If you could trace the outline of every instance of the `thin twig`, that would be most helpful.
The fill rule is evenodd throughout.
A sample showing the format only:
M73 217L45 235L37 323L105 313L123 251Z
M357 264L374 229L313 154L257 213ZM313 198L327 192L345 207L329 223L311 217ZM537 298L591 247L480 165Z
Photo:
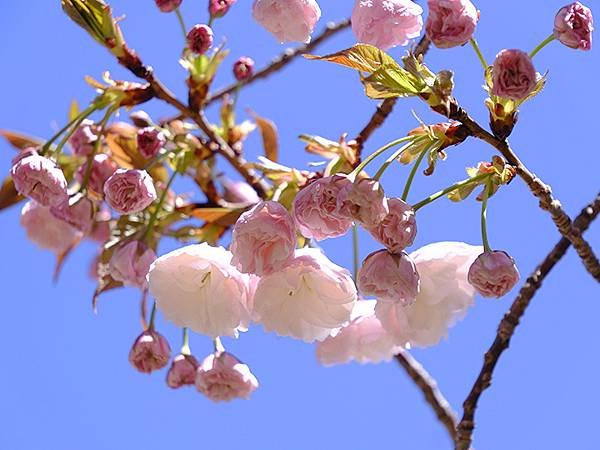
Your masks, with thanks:
M411 356L408 351L402 351L394 357L405 370L409 376L422 392L426 401L436 413L437 417L447 430L453 442L456 437L456 425L457 421L456 416L449 403L438 389L435 379L424 369L422 365Z
M463 416L457 428L456 450L468 450L472 441L472 435L475 425L475 414L479 399L482 394L491 384L493 372L502 353L509 347L510 341L520 321L532 299L541 286L543 281L553 268L565 254L571 244L569 240L563 237L555 246L524 284L509 310L503 318L498 327L496 338L484 357L484 362L480 372L471 390L463 404L464 411ZM580 232L584 232L600 212L600 194L598 194L593 202L584 209L575 220L573 225Z

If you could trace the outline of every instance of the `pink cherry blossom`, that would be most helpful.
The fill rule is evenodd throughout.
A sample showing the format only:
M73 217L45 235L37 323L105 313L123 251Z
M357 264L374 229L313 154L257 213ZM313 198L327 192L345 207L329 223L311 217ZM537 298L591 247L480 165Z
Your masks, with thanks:
M155 2L160 11L167 13L172 12L180 6L182 2L182 0L155 0Z
M133 240L119 246L114 252L109 262L109 272L113 279L133 287L144 288L146 285L146 277L152 263L156 260L156 256L155 252L141 241Z
M230 248L233 255L232 262L241 272L259 275L264 275L280 269L293 257L296 244L296 234L293 220L286 209L279 203L272 201L263 201L248 211L241 215L233 228Z
M348 214L343 205L347 195L352 186L352 181L347 177L339 174L315 180L300 191L294 200L292 214L299 230L305 237L320 240L340 236L346 233L352 224L352 219Z
M368 228L378 225L389 212L388 205L383 189L378 181L372 179L364 178L354 182L344 198L342 207L350 217Z
M468 283L467 274L470 266L482 249L480 246L473 246L458 242L440 242L425 246L410 254L417 268L420 278L420 291L415 302L409 306L384 302L378 302L375 308L375 312L383 327L393 336L397 345L404 346L408 344L415 347L427 347L435 345L443 338L447 336L449 328L464 317L468 308L474 303L475 289Z
M155 158L166 143L166 137L162 132L154 127L146 127L137 131L137 145L139 153L145 158L148 159Z
M373 296L380 301L401 304L405 306L414 303L419 291L419 277L414 262L406 253L394 254L390 253L386 250L380 250L369 255L364 261L358 273L357 282L359 291L366 296Z
M318 3L314 0L254 0L253 7L253 17L281 43L289 41L296 42L309 42L316 24L321 16L321 11Z
M562 43L568 47L575 49L586 50L590 50L592 46L593 18L591 10L579 2L575 2L560 9L555 18L554 25L554 36Z
M118 169L106 182L104 186L104 191L106 202L116 211L121 214L131 214L139 212L148 207L157 197L156 191L153 182L152 178L145 170L136 170Z
M108 241L111 235L111 231L113 224L111 220L111 216L110 212L106 209L101 209L97 211L95 216L94 223L90 232L87 237L87 238L95 241L100 243L104 243Z
M218 18L223 17L236 2L238 0L209 0L209 14L214 18Z
M248 57L241 57L233 64L233 72L236 80L240 81L244 81L252 77L254 72L254 64L255 66L254 60Z
M482 296L499 298L506 294L516 285L519 280L520 276L513 259L505 251L490 251L483 253L474 261L469 270L468 275L468 281Z
M199 366L199 363L195 357L191 355L182 353L175 357L167 374L167 385L173 389L177 389L181 387L195 384L197 370Z
M348 271L334 264L317 249L305 248L296 251L295 257L283 268L259 279L254 298L254 316L256 321L262 324L266 331L273 331L279 335L292 337L309 342L325 339L333 330L339 328L350 319L351 312L357 297L355 285Z
M148 373L164 368L168 363L170 358L171 350L167 340L159 333L152 329L148 329L141 334L136 340L129 353L129 361L135 369L143 373Z
M232 254L221 247L213 247L205 243L181 248L160 257L152 264L148 276L150 292L155 297L158 308L166 318L180 327L188 327L195 332L213 337L222 336L237 336L239 330L246 330L250 319L249 277L239 272L231 263Z
M462 45L468 42L471 38L475 30L479 17L479 13L473 4L470 0L428 0L429 13L427 18L426 27L426 33L436 47L441 48L449 48Z
M197 55L201 55L207 52L213 43L213 32L211 28L207 25L203 24L197 24L188 32L187 37L187 43L190 50Z
M198 370L196 376L196 389L203 394L213 402L226 402L236 399L249 399L251 395L259 386L257 379L251 372L248 366L242 363L234 356L225 352L212 354L205 358Z
M54 162L47 158L40 156L34 149L30 149L21 153L14 159L11 174L16 190L21 194L30 198L43 206L52 206L60 204L67 199L67 182L62 171Z
M20 224L25 228L28 238L37 245L42 248L50 250L55 253L60 255L70 248L83 237L82 233L67 223L57 218L51 213L49 208L39 204L34 201L29 201L24 206L21 212Z
M537 81L537 74L535 68L531 59L527 53L517 49L506 49L497 54L493 67L492 80L493 84L492 93L497 96L517 100L521 100L528 96L535 88Z
M353 31L359 42L372 45L384 50L400 45L406 45L410 39L419 37L423 24L423 20L421 16L423 12L422 7L409 0L356 0L351 19Z
M225 177L221 177L220 180L224 190L223 197L226 201L234 203L242 203L255 204L259 202L260 198L252 186L243 181L233 181Z
M117 164L106 154L99 154L94 156L88 181L88 187L94 191L98 195L103 196L103 188L105 183L115 172L118 168ZM87 161L80 166L75 175L76 179L80 184L84 181L88 168L88 164Z
M51 213L57 218L67 223L83 233L84 235L89 233L91 231L93 224L93 220L95 212L93 203L87 198L74 196L59 205L50 207Z
M360 300L355 303L350 322L323 341L317 343L316 353L318 361L322 364L328 366L347 363L353 360L361 364L388 361L402 349L395 344L394 337L384 329L374 313L376 300Z
M417 228L415 214L412 207L399 198L390 198L388 202L389 213L383 219L380 223L375 226L367 229L376 240L382 244L392 253L400 253L406 248L412 245L416 236Z
M74 154L81 156L88 156L93 153L95 144L97 142L99 133L99 128L92 120L84 119L69 139L69 144L72 149Z

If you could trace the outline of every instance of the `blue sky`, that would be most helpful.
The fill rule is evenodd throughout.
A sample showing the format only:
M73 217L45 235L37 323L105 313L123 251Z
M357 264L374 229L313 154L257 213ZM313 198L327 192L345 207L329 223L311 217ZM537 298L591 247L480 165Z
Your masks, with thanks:
M126 360L129 348L138 331L138 291L126 289L102 297L98 316L93 314L90 301L94 286L86 273L95 248L86 243L68 261L58 284L51 283L53 256L30 244L18 222L20 207L13 207L0 215L4 256L0 276L4 289L0 331L4 360L0 376L0 450L77 450L202 448L269 450L402 448L432 450L451 448L446 434L402 370L394 363L371 366L350 365L327 369L317 365L312 346L266 334L257 326L236 342L226 339L225 346L250 365L262 385L251 400L216 406L191 389L172 391L165 386L163 372L149 377L135 372ZM600 369L596 346L600 291L571 250L534 300L509 349L498 366L492 387L481 400L474 446L479 449L599 449L600 437L596 431L600 393L594 381ZM7 3L0 18L0 54L1 128L16 129L46 138L65 120L71 99L86 103L93 94L82 78L109 69L116 78L131 79L108 55L62 14L59 1L33 0ZM597 114L600 92L595 86L600 64L596 50L580 53L554 43L535 58L538 71L550 71L546 91L524 107L511 143L527 165L551 186L569 214L574 215L597 193ZM301 133L317 134L336 140L342 133L357 134L377 105L364 97L355 73L333 65L299 60L280 73L243 91L239 103L242 117L246 106L279 124L282 163L303 166L311 160L296 137ZM501 300L477 299L476 305L440 346L413 352L435 377L451 404L458 409L480 368L483 353L493 339L498 322L514 297L514 292ZM491 244L513 254L524 279L559 238L553 224L519 179L491 200L488 215ZM150 1L113 0L115 14L127 16L122 25L127 40L170 88L184 97L184 72L176 62L183 41L175 16L160 14ZM489 61L501 48L531 49L551 32L552 20L562 1L507 1L476 3L482 14L476 35ZM419 234L414 248L434 241L453 240L479 244L479 205L471 200L456 205L443 200L419 213ZM229 62L246 53L261 66L284 48L250 19L250 0L239 0L232 14L216 24L215 35L231 48ZM445 51L432 50L426 59L433 70L448 68L456 71L456 97L482 124L487 122L480 64L469 46ZM449 153L432 178L418 177L410 197L414 202L464 176L464 167L491 158L494 149L472 139ZM416 100L405 100L367 146L367 152L417 126L410 109L429 122L440 120ZM323 18L319 25L350 15L352 0L322 0ZM351 266L349 237L326 242L325 247L336 263ZM183 11L189 25L206 20L205 1L184 0ZM399 195L408 170L396 166L383 181L388 193ZM345 31L319 49L320 54L353 45L352 32ZM192 348L199 358L209 353L212 345L207 338L192 336ZM0 168L7 173L13 150L0 143ZM160 319L159 326L177 348L180 332ZM162 117L172 112L167 105L154 102L145 109ZM247 150L250 160L261 153L258 137L248 140ZM596 225L586 236L600 252L600 226ZM362 257L376 248L370 237L361 236ZM232 81L228 68L218 77L217 86ZM403 48L390 52L399 58ZM165 243L163 253L175 244Z

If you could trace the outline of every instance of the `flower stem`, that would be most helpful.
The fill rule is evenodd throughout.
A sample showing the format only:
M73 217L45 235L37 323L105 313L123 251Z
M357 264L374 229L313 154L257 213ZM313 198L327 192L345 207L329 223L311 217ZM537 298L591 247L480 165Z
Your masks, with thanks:
M546 46L554 40L555 40L555 38L554 34L552 34L549 36L544 40L529 54L530 58L532 58L538 53Z
M354 178L372 161L387 150L404 142L406 142L414 139L414 136L405 136L405 137L392 141L377 150L371 154L360 163L352 172L349 176L350 178Z
M413 143L412 142L405 145L393 153L382 165L378 171L373 178L374 180L378 181L382 177L384 173L391 164L402 155L402 153L410 147Z
M353 273L355 281L357 280L358 271L359 263L359 245L358 228L355 223L352 228L353 250Z
M95 156L98 152L101 144L102 137L105 131L107 123L112 115L118 108L113 106L108 108L105 115L102 119L100 123L100 129L97 140L94 144L93 150L91 154L88 158L85 174L79 192L83 192L87 187L91 174L93 165L93 161Z
M455 184L435 193L423 200L413 205L413 209L416 213L419 209L457 189L472 183L477 183L482 180L489 176L489 174L483 174L472 178L466 179L456 183Z
M413 166L406 183L401 197L403 201L407 200L413 180L420 165L425 156L430 150L431 146L427 146L421 153L416 161Z
M178 172L176 169L171 175L168 181L166 186L163 191L154 211L149 221L143 240L145 240L149 237L152 230L166 198L169 190Z
M482 53L477 42L474 38L471 38L470 41L471 45L475 51L481 63L484 70L484 71L488 69L489 66L485 59L485 58Z
M219 354L224 352L226 350L225 349L219 336L216 336L213 341L215 354L216 353Z
M487 223L487 207L489 196L491 192L491 184L488 179L485 188L483 195L481 214L481 227L482 239L484 251L488 252L492 250L491 249L488 239L486 221Z
M184 40L187 41L187 35L188 33L183 16L179 8L176 8L175 11L177 17L184 36Z
M91 105L83 111L81 113L71 120L60 130L45 143L42 148L41 154L45 154L49 149L53 142L61 136L65 132L75 123L80 123L97 109L96 105Z
M183 327L183 343L181 349L181 353L185 355L191 355L191 351L189 343L189 331L187 327Z
M148 327L149 330L154 330L154 326L156 315L157 306L156 301L154 301L152 309L150 319Z

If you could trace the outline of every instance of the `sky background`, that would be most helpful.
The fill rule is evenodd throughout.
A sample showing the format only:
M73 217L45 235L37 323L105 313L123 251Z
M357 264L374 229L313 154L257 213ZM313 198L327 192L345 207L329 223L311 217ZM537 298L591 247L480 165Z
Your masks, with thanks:
M266 333L256 326L236 342L226 338L225 346L249 365L262 384L250 400L214 405L191 388L173 391L166 387L164 370L149 377L135 372L127 361L128 350L139 331L137 290L125 289L102 296L98 316L91 312L93 285L87 270L96 250L87 242L68 260L58 283L52 284L53 254L34 247L19 224L20 206L1 212L2 248L0 279L3 287L0 338L3 363L0 372L0 450L79 450L201 448L268 450L340 449L361 450L385 448L432 450L450 448L450 441L417 389L395 363L365 366L354 364L325 369L317 364L312 346ZM496 371L492 388L480 400L474 446L482 450L579 449L600 449L597 406L600 395L596 382L600 368L597 348L600 290L571 250L537 295ZM85 105L94 95L82 78L109 69L116 78L131 79L108 54L62 14L59 0L30 0L26 2L4 2L0 19L0 127L47 138L65 121L71 99ZM598 107L600 96L596 80L600 67L597 51L578 52L554 43L535 58L539 72L550 71L546 91L523 108L511 142L525 163L549 185L572 217L594 197L598 188ZM239 102L241 118L246 106L278 123L281 141L281 163L303 167L312 160L296 137L302 132L336 139L345 132L355 136L372 114L377 103L364 97L355 72L333 65L299 59L269 79L242 91ZM434 376L453 407L458 410L480 369L483 353L493 340L498 322L514 298L514 292L499 300L477 299L476 304L440 345L413 353ZM524 279L558 240L557 230L519 178L490 201L488 221L492 246L512 253ZM184 72L177 63L183 39L175 16L159 13L151 0L113 0L114 13L127 16L121 25L128 42L174 92L185 97ZM489 62L501 48L532 49L552 31L553 16L563 1L477 1L482 16L476 35ZM251 19L251 0L240 0L229 16L215 24L217 42L225 38L232 52L215 86L231 82L229 66L239 55L251 55L260 67L284 49ZM479 245L479 204L472 199L456 205L442 199L419 213L419 233L414 248L436 241L455 240ZM432 70L454 69L457 99L482 123L487 123L481 69L470 46L444 51L433 49L426 57ZM464 167L492 158L493 148L472 139L449 153L432 178L418 177L409 200L416 201L465 176ZM417 126L411 108L429 123L441 120L417 100L405 100L367 146L367 152ZM353 2L349 0L321 0L323 18L317 26L349 16ZM324 243L333 260L349 268L352 262L349 236ZM408 169L397 166L390 169L383 183L389 195L400 195ZM206 20L205 1L184 0L182 10L189 25ZM321 54L348 47L356 41L348 29L318 49ZM209 339L194 335L191 348L200 359L212 351ZM159 318L158 327L170 340L175 351L179 346L179 331ZM0 168L7 173L14 150L0 142ZM167 105L155 102L144 106L146 110L163 118L173 112ZM247 142L248 159L255 159L262 149L256 135ZM585 236L600 253L600 224L596 224ZM377 248L368 236L361 236L361 256ZM397 47L390 53L399 58L405 49ZM161 254L173 248L173 242L160 247Z

